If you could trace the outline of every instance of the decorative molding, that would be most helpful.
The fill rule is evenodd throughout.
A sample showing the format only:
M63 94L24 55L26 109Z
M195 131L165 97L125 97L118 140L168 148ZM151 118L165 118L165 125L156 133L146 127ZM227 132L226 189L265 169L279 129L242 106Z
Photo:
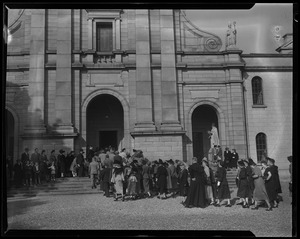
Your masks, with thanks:
M200 98L205 98L203 99L210 98L214 98L218 99L219 97L219 89L192 89L194 90L190 90L191 96L193 99Z
M122 12L122 9L85 9L87 12L87 18L89 19L102 18L119 19Z

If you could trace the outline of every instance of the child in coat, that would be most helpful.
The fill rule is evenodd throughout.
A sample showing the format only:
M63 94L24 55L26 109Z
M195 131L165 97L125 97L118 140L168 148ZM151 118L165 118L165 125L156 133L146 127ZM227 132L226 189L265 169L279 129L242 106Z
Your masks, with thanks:
M50 167L48 167L51 171L51 181L55 181L55 176L56 172L55 167L55 163L53 160Z
M128 187L127 189L131 199L136 199L136 183L137 185L136 171L131 171L130 175L129 176L128 183Z

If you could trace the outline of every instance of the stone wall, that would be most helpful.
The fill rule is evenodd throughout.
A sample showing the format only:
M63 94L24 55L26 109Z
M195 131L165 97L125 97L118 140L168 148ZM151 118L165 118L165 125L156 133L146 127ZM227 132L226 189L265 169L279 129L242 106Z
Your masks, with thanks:
M141 150L144 152L144 157L145 157L152 161L154 160L158 160L160 158L163 160L168 160L172 158L174 160L176 159L183 160L182 149L182 136L170 135L156 135L154 136L148 135L146 136L136 136L134 140L134 145L132 146L136 149Z
M246 98L249 138L249 146L250 156L256 161L257 157L256 148L256 135L261 132L266 134L267 142L267 148L268 156L275 159L276 163L280 169L288 169L288 164L287 157L292 155L292 109L292 97L293 93L292 86L292 72L247 72L247 79L245 79L246 92L247 100ZM263 95L264 107L257 107L253 106L252 88L251 81L254 76L258 76L261 77L263 84Z

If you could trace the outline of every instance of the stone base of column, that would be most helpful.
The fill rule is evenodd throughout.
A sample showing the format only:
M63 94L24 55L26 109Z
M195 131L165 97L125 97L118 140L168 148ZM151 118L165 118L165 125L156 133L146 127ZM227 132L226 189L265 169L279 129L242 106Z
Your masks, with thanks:
M176 121L174 122L162 122L160 128L161 131L182 131L183 129L183 128L180 123L181 122Z
M152 131L156 131L157 129L154 123L155 122L138 122L140 123L136 123L134 129L135 132L144 132L142 131L146 132L145 131L147 132Z
M42 124L40 125L33 125L35 126L31 125L25 126L24 130L24 134L45 134L46 132L46 126Z
M64 134L70 134L74 133L74 129L73 125L67 124L62 124L60 125L56 125L52 127L51 128L51 133Z

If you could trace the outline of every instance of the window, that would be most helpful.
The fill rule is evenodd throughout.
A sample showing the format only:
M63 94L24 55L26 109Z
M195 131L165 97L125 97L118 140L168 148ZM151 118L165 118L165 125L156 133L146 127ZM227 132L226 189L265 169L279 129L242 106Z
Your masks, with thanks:
M99 52L112 52L113 50L113 27L112 22L98 22L96 25L96 50Z
M264 133L260 133L256 135L256 142L257 158L257 162L261 162L262 159L266 157L267 157L267 150L266 139L266 135Z
M253 105L263 105L263 94L262 83L262 79L259 77L257 76L252 79L252 87L253 101Z

